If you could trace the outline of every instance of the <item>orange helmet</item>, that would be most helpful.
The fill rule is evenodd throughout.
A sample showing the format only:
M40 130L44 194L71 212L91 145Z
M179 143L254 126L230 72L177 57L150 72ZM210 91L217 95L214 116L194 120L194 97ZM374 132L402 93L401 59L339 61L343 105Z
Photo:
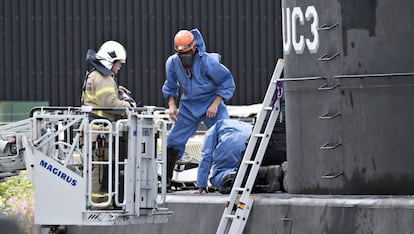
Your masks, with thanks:
M181 30L175 35L174 42L174 47L176 52L183 53L189 51L194 48L195 43L194 42L194 37L192 33L190 31L186 30Z

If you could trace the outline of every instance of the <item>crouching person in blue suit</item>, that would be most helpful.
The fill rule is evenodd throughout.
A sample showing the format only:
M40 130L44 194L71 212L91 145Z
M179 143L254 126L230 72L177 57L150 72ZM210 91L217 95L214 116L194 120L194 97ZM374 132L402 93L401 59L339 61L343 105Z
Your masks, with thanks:
M230 193L239 166L246 149L247 143L252 132L253 125L241 121L229 119L220 120L207 131L205 136L203 148L201 154L201 160L199 165L196 186L197 190L193 193L199 193L213 191L217 190L221 193L225 194ZM281 167L278 165L266 165L259 168L253 188L252 192L259 193L273 193L280 190ZM211 172L210 182L213 187L208 187L208 178ZM271 157L275 155L267 155L267 157Z
M203 148L201 154L201 159L198 170L197 183L196 181L197 192L201 193L204 191L208 192L208 179L211 169L212 169L210 180L211 185L215 188L219 189L223 187L223 183L229 179L234 177L238 167L239 162L241 159L246 148L246 142L249 138L252 132L253 125L241 121L229 119L223 119L225 120L220 120L206 131Z

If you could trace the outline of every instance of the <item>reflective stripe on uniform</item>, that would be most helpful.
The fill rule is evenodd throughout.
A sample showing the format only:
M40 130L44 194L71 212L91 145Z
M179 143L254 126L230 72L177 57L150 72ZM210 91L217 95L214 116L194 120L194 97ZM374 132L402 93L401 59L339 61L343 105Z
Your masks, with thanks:
M97 111L96 110L96 114L101 117L105 116L104 115L104 112L101 110Z
M105 126L94 124L92 126L92 130L103 131L109 131L109 126Z
M84 95L84 101L90 101L94 103L97 103L97 99L96 96L91 93L87 92L85 92Z
M96 98L97 97L105 93L115 93L115 88L110 86L106 87L105 87L96 91L95 94Z

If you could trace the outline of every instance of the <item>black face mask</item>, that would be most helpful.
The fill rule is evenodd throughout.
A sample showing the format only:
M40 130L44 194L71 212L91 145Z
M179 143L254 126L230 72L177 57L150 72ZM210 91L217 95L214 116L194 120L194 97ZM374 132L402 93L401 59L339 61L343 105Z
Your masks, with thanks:
M177 53L181 61L183 67L188 68L190 68L192 66L193 62L193 58L195 54L195 51L191 50L190 51L183 53Z

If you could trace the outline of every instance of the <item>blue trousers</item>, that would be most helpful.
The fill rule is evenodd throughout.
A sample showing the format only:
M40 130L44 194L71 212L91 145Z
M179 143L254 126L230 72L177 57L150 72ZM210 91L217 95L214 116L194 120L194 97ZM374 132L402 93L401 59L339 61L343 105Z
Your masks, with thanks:
M167 143L168 147L171 147L179 151L177 156L180 160L185 150L185 146L188 140L198 129L201 122L205 122L204 123L208 129L215 124L218 120L223 119L229 119L229 114L228 114L226 105L220 104L215 118L206 118L205 115L196 120L192 120L188 118L184 115L179 112L177 119L168 135L167 139Z

